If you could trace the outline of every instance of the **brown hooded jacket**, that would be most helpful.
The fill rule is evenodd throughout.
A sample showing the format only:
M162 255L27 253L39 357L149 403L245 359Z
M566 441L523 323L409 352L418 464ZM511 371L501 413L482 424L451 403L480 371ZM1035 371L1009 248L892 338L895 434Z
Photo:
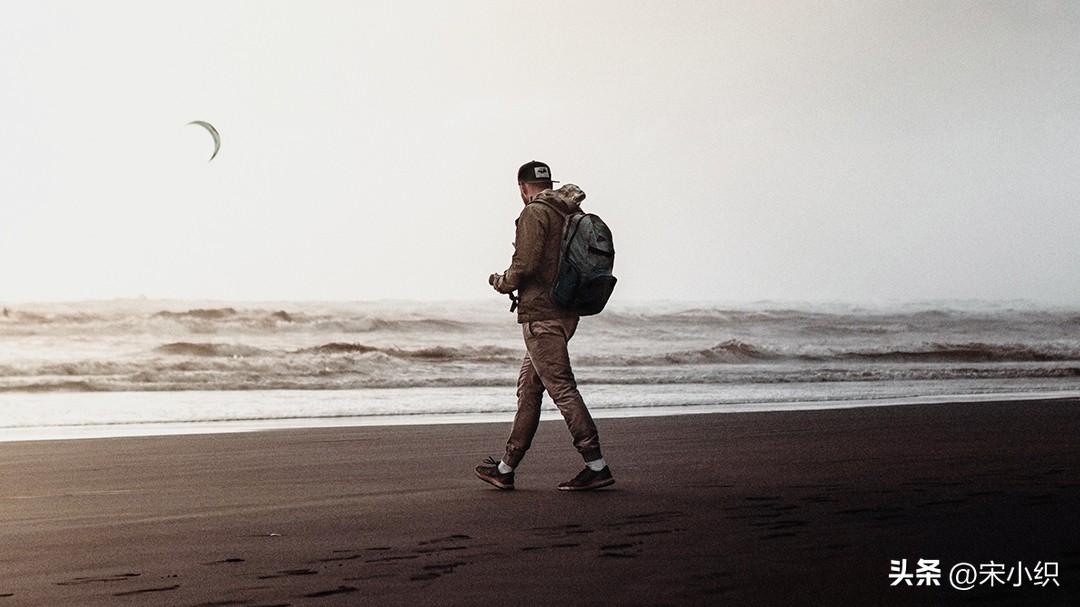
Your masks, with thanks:
M516 221L515 251L510 266L502 276L496 279L494 286L499 292L508 293L518 289L518 323L575 317L576 313L558 307L551 298L551 291L557 275L560 256L565 216L551 207L557 208L567 215L578 212L586 194L574 184L566 184L556 190L545 190L536 195L524 208Z

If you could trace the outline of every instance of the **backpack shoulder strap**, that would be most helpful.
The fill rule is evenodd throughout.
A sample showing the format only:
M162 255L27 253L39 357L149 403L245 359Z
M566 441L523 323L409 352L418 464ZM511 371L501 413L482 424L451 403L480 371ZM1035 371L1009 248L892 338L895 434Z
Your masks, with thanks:
M533 200L529 204L536 203L541 204L553 210L558 214L565 219L569 215L561 209L560 209L553 204L547 201L543 200Z

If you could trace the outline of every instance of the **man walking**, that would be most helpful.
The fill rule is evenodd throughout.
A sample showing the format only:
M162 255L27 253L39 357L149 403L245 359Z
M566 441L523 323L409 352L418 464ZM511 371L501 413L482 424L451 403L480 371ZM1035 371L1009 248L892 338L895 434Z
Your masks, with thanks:
M502 460L490 457L476 468L476 476L501 489L514 489L514 471L530 446L539 423L542 398L545 388L568 424L574 445L585 461L585 468L574 478L559 484L558 489L569 491L595 489L613 484L614 480L602 456L596 426L578 390L568 355L567 344L575 332L580 318L573 312L559 308L552 299L551 292L558 270L565 217L578 211L585 194L575 185L567 184L554 191L550 167L545 163L533 161L520 167L518 174L519 190L524 206L516 222L515 250L510 267L503 274L492 274L488 281L499 293L510 294L517 290L517 312L527 350L519 374L517 388L517 412Z

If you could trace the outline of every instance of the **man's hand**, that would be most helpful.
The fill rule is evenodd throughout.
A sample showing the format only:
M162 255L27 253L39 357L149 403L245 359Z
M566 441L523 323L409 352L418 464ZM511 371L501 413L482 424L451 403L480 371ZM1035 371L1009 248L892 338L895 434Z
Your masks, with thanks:
M510 287L505 284L505 278L503 274L494 273L489 276L489 283L497 292L506 294L513 292L514 288Z

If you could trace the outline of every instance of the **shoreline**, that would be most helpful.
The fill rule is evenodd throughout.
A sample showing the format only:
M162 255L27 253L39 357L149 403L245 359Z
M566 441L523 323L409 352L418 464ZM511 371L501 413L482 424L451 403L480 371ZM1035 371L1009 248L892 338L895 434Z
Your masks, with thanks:
M476 413L433 413L315 416L207 420L203 421L127 422L104 424L68 424L0 427L0 444L13 442L98 439L238 433L325 428L471 424L508 422L513 416L512 410ZM913 405L1020 401L1024 402L1080 398L1080 390L1048 392L995 392L976 394L949 394L915 397L893 397L869 399L728 403L712 405L694 404L591 409L593 417L599 419L615 419L664 416L835 410L842 409L909 406ZM542 421L560 420L558 413L546 398ZM237 393L257 398L259 391ZM126 392L125 396L156 393L140 393ZM185 394L204 394L199 391Z

